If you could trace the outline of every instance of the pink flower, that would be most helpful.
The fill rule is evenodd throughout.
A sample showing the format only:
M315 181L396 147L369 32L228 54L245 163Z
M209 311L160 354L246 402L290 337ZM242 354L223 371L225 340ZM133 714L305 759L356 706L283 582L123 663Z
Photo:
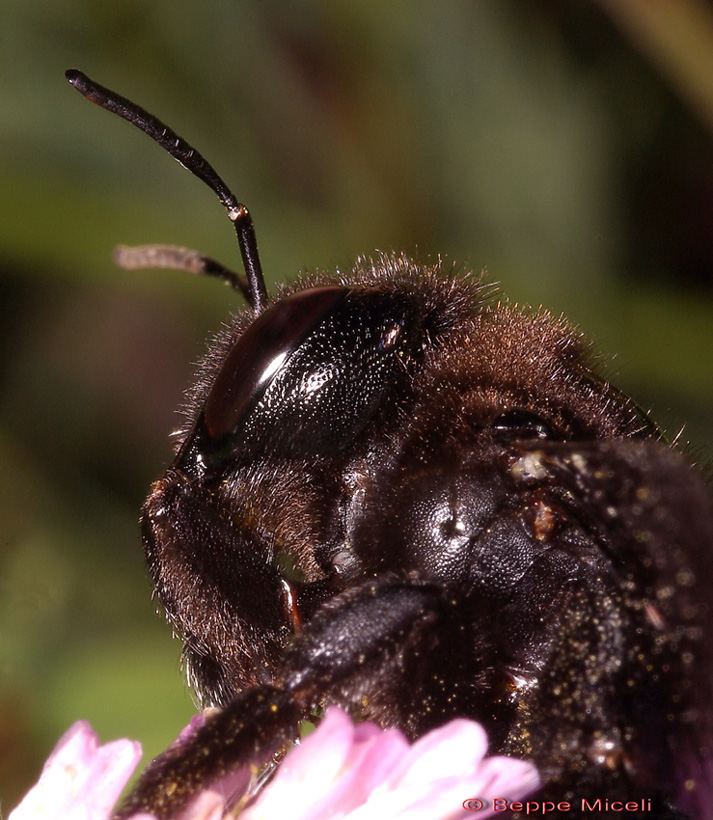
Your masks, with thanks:
M63 735L45 764L39 781L10 815L8 820L93 820L106 820L126 783L140 760L142 753L140 743L122 739L100 747L97 736L86 721L78 721Z
M462 806L470 798L480 798L486 805L476 814L481 819L493 814L487 807L492 797L518 799L539 787L538 775L532 763L501 757L486 758L487 739L483 728L470 720L459 719L429 733L410 746L400 731L394 729L383 731L371 723L353 724L348 716L338 708L330 708L318 729L287 755L271 784L262 792L257 801L240 815L240 820L277 820L289 814L291 820L367 820L372 817L393 820L452 820L474 816Z
M485 757L487 742L483 728L469 720L455 720L410 745L398 729L382 730L370 723L353 724L347 713L335 707L329 709L319 727L284 758L273 781L261 792L257 800L240 814L240 820L280 820L289 814L291 820L372 820L451 820L474 816L463 808L463 802L475 797L485 802L479 818L490 817L489 800L494 797L517 799L539 787L537 772L531 764L510 758ZM106 820L142 754L139 744L121 740L102 746L87 723L79 721L61 739L44 767L40 780L7 820ZM180 820L220 820L237 783L242 791L249 773L245 768L200 794L180 816ZM180 737L190 734L204 719L194 719ZM131 820L156 820L149 814L136 814Z

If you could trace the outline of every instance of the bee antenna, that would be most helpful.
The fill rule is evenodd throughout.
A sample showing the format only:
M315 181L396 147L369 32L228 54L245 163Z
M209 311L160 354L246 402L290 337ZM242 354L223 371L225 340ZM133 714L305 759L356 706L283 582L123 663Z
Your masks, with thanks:
M224 206L235 229L248 283L248 302L258 311L265 305L267 293L258 253L254 225L247 207L239 202L224 182L202 155L157 118L131 101L93 81L78 69L68 69L65 74L68 81L85 97L105 109L118 115L134 125L154 140L182 165L211 188Z

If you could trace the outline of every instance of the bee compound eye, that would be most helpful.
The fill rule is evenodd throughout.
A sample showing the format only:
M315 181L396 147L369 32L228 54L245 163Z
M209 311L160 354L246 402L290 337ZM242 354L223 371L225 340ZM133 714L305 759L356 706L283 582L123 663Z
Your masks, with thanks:
M265 311L245 331L228 354L209 393L194 439L204 466L217 475L228 463L243 463L257 457L286 458L328 455L347 447L377 413L389 395L397 394L406 376L405 364L420 347L420 322L409 299L380 287L350 289L337 286L311 289L290 296Z
M220 370L206 402L203 421L211 439L217 440L231 432L265 392L287 360L303 339L349 292L347 288L339 287L313 288L290 296L267 309L251 324L234 345Z

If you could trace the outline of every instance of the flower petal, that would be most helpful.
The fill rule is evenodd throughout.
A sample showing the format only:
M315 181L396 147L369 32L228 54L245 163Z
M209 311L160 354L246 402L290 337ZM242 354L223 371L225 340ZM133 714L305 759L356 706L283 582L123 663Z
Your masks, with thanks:
M460 775L469 776L473 770L474 764L482 761L487 750L487 736L484 729L477 723L463 719L456 719L443 726L432 730L415 742L403 759L399 768L393 775L391 782L402 786L417 785L441 778Z
M389 779L389 790L373 793L361 812L356 812L348 820L359 820L370 815L414 820L473 816L462 807L463 800L470 795L476 795L486 799L494 796L517 797L533 791L539 783L535 767L523 761L501 757L485 758L487 747L487 735L480 725L466 719L456 719L422 737L411 747ZM489 817L491 812L484 808L479 817Z
M9 816L8 820L34 820L40 817L45 820L105 820L109 814L141 757L140 743L122 739L100 747L98 737L86 721L77 721L62 737L47 761L38 782Z

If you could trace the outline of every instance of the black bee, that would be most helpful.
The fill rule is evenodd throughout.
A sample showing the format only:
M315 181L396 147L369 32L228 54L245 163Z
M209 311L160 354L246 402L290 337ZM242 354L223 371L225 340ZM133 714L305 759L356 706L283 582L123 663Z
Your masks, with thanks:
M488 730L492 752L534 760L544 782L542 797L580 804L582 798L641 801L643 818L710 818L713 811L711 780L711 677L707 657L710 617L705 599L712 581L713 516L706 488L682 458L663 444L657 428L633 402L595 374L584 339L562 320L493 301L492 289L471 276L397 255L360 260L352 271L303 276L276 296L266 295L250 215L200 155L148 113L72 69L66 77L82 94L140 127L217 193L236 229L246 277L192 252L159 246L121 251L124 266L165 265L221 276L245 295L249 307L213 340L189 397L173 463L151 489L142 511L143 541L155 590L170 623L183 640L185 665L202 703L222 708L195 736L151 765L118 816L143 810L171 818L203 787L240 764L262 765L298 735L298 724L331 703L414 738L458 715L475 718Z

